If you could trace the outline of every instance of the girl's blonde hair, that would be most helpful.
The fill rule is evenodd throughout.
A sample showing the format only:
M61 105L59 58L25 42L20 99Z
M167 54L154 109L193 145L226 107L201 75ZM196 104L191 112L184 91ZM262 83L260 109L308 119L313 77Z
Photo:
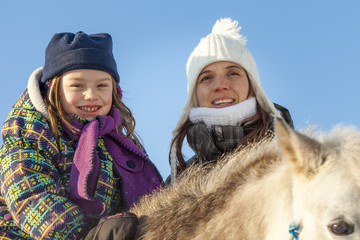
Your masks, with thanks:
M60 101L60 88L62 75L51 79L51 85L48 91L47 97L45 99L45 103L47 106L50 120L50 124L51 130L56 139L59 137L59 130L58 132L59 121L62 121L63 124L73 132L79 131L75 127L71 125L71 119L68 114L64 110ZM144 149L139 137L135 131L135 120L130 109L121 101L121 97L118 91L118 87L116 81L112 78L113 86L112 97L112 101L113 107L116 107L120 112L122 118L122 122L118 130L122 132L138 146L142 149Z

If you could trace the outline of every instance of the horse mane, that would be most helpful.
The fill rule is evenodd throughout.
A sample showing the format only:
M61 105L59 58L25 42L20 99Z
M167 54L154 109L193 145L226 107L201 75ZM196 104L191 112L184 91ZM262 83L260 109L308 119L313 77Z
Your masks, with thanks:
M183 224L189 222L196 222L200 224L210 221L213 215L221 211L230 195L234 194L236 189L251 178L256 179L260 178L268 172L273 164L279 161L277 145L271 134L257 143L251 144L228 155L213 165L209 165L197 164L190 167L180 175L175 184L169 187L163 188L151 195L145 196L130 210L141 217L140 222L142 232L162 232L164 236L172 236L171 239L176 239L176 236L181 236L185 231L187 236L191 232L196 231L196 224ZM145 222L150 215L152 219L156 219L157 224L153 222L148 226ZM210 204L213 210L209 212L208 207ZM168 217L171 215L174 222L170 221ZM179 223L183 225L175 231Z
M282 237L287 234L287 227L291 220L292 198L293 189L292 182L295 175L302 176L306 179L311 179L323 167L327 167L334 163L348 165L347 169L355 179L356 183L360 185L360 132L354 127L346 127L339 125L327 133L315 131L313 127L305 129L298 133L286 127L279 130L281 137L271 135L258 142L247 146L227 155L215 164L203 165L194 165L183 172L172 186L162 188L151 195L144 196L130 211L136 214L139 218L139 225L136 239L208 239L210 235L212 239L231 239L239 237L239 233L245 236L252 236L244 239L264 239L267 233L280 232ZM272 219L277 219L282 210L281 222L274 224Z

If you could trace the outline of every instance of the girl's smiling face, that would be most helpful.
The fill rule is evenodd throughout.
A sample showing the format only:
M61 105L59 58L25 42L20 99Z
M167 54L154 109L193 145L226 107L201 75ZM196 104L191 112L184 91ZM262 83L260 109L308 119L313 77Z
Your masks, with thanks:
M221 61L207 65L200 73L197 80L195 93L200 107L217 108L222 108L234 105L247 99L248 98L250 85L246 71L239 65L233 62Z
M87 69L80 69L67 72L62 76L60 86L60 101L64 111L68 114L74 114L84 118L90 122L100 115L107 115L112 107L112 102L113 80L110 74L104 71Z

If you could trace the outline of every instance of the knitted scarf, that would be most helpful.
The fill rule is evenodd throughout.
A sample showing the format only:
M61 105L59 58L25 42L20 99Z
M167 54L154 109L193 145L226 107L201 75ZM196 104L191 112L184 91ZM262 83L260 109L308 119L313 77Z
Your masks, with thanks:
M216 125L227 126L237 126L241 124L245 120L255 114L257 110L255 97L251 97L241 102L231 106L223 108L214 108L200 107L192 108L189 113L189 120L193 123L198 123L203 122L209 128L210 128Z
M210 108L202 107L192 108L189 113L189 120L194 124L188 129L187 138L189 145L197 155L196 160L203 162L210 162L216 160L224 154L232 151L238 147L240 141L250 132L255 128L251 123L247 123L244 127L244 121L255 114L257 110L256 101L256 97L251 97L235 105L223 108Z
M113 108L107 116L99 116L94 120L85 124L75 120L72 121L72 125L80 131L74 133L66 127L64 126L65 131L72 137L78 140L78 144L74 155L69 184L70 188L70 199L80 206L84 210L84 214L100 216L105 214L106 205L102 201L94 198L94 194L99 173L100 167L100 163L96 148L99 136L103 136L105 145L109 145L112 146L107 149L111 156L115 156L111 153L118 152L116 148L120 148L120 146L127 147L131 152L144 159L148 157L128 138L124 135L121 131L117 130L122 122L122 118L117 108ZM119 168L121 164L118 158L113 158L115 170ZM124 187L126 192L126 183L124 180Z

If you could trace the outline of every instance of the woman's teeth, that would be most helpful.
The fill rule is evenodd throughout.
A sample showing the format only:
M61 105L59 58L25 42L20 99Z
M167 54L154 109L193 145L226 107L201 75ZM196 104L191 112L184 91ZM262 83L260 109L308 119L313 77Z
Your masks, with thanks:
M221 105L231 103L235 100L231 99L224 99L222 100L218 100L214 101L214 104L217 105Z

